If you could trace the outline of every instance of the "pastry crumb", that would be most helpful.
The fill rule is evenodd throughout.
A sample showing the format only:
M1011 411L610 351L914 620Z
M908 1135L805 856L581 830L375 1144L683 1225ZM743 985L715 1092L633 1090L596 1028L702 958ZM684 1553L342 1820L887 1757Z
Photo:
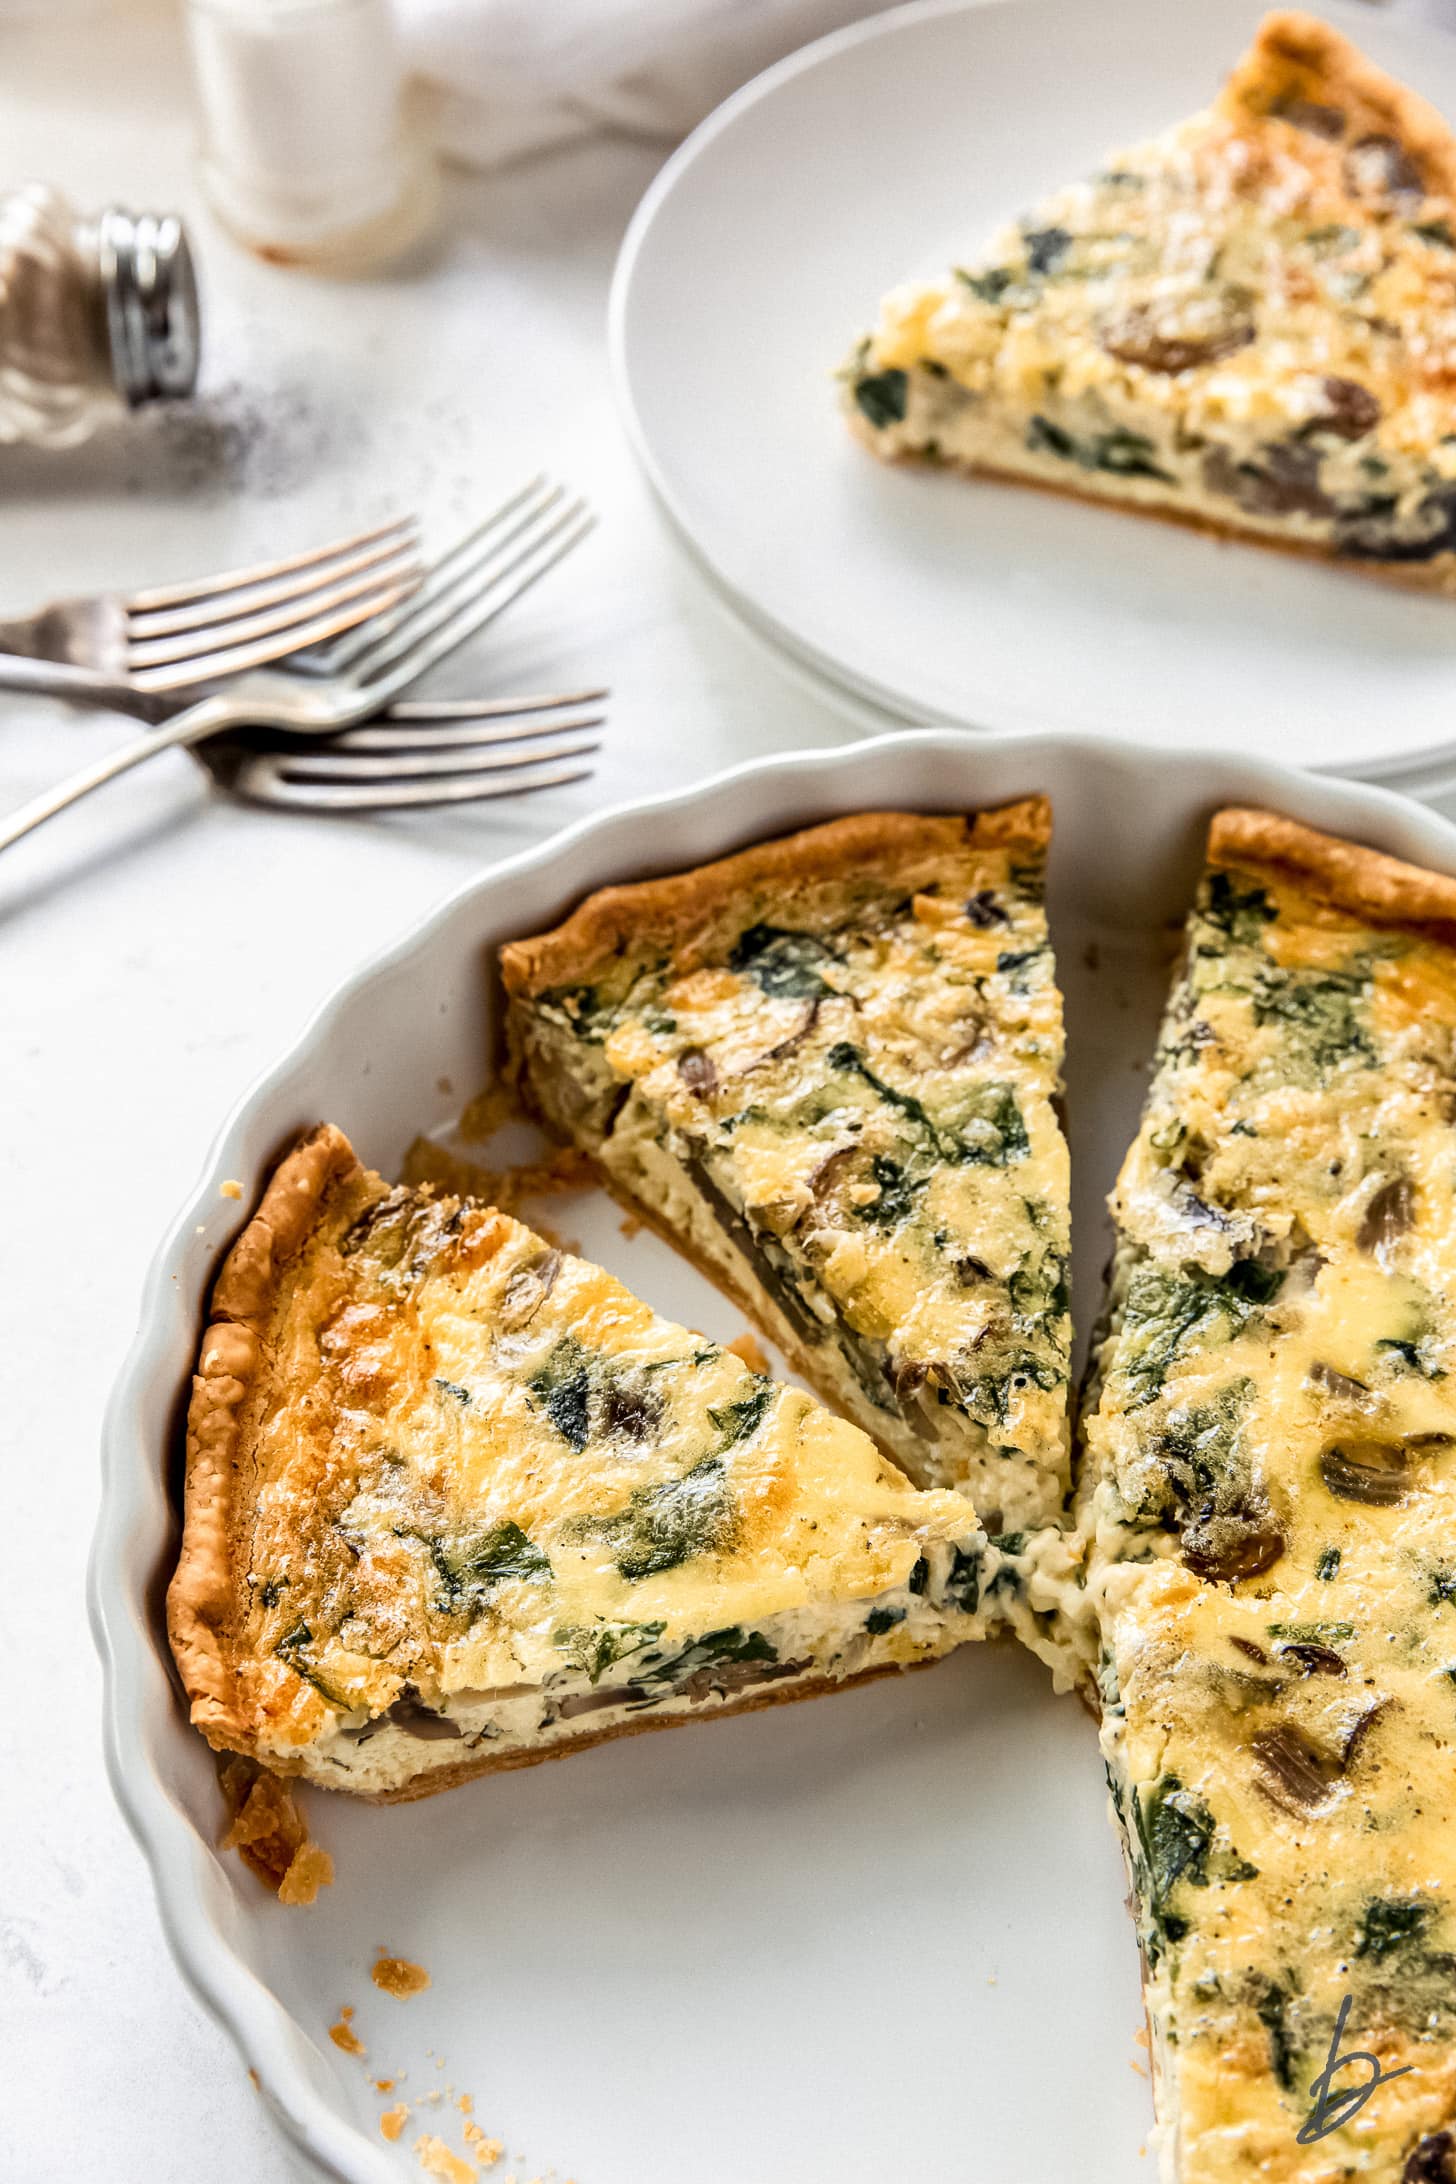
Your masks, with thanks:
M308 1905L334 1877L329 1854L312 1841L289 1786L250 1760L230 1754L219 1763L219 1780L231 1819L220 1841L223 1849L237 1849L244 1862L287 1905Z
M392 2143L399 2139L409 2118L410 2112L408 2105L402 2102L381 2113L379 2122L382 2135Z
M223 1198L231 1200L240 1200L243 1194L243 1187L240 1181L233 1179L226 1179L219 1186L220 1194Z
M772 1370L770 1361L760 1341L751 1331L744 1331L725 1346L728 1352L736 1356L752 1371L763 1376L769 1376Z
M367 2050L353 2029L351 2021L354 2015L352 2007L346 2005L341 2007L338 2020L329 2028L329 2038L342 2052L362 2058L366 2056Z
M477 2124L467 2120L463 2127L463 2137L473 2159L483 2168L493 2168L500 2160L504 2150L503 2141L492 2138Z
M316 1844L306 1841L295 1854L277 1887L278 1902L290 1906L307 1906L315 1902L322 1887L332 1884L334 1877L333 1861L329 1853Z
M415 2143L416 2160L427 2174L442 2180L442 2184L477 2184L479 2172L477 2165L457 2155L435 2134L423 2134Z
M387 2093L395 2090L396 2078L375 2078L373 2081L374 2089L382 2093Z
M402 1163L401 1181L417 1187L427 1185L458 1195L481 1200L514 1217L526 1201L581 1190L594 1183L594 1173L585 1155L574 1148L559 1148L543 1159L499 1171L453 1153L431 1140L419 1136L410 1146ZM530 1224L553 1242L539 1218Z
M643 1230L644 1224L640 1218L630 1213L623 1215L618 1224L619 1232L623 1239L630 1242Z
M375 1986L399 1999L406 1999L428 1988L431 1983L430 1976L424 1967L405 1959L394 1957L381 1953L371 1970L371 1977Z

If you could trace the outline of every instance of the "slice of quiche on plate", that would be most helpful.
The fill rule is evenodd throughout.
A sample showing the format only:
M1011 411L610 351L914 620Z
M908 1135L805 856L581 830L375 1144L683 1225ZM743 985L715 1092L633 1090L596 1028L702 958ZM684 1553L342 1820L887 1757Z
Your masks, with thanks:
M1272 14L1212 107L1155 139L1112 155L1100 173L1055 193L983 252L940 278L895 289L844 371L846 412L856 432L882 457L919 457L1075 493L1397 573L1432 587L1456 586L1456 144L1437 112L1368 63L1344 37L1306 14Z
M1110 1322L1089 1393L1083 1515L1101 1635L1102 1740L1134 1890L1168 2178L1189 2184L1365 2179L1424 2184L1456 2173L1456 882L1256 810L1218 815L1141 1125L1111 1201L1119 1231Z
M1068 1487L1068 1155L1056 1112L1064 1033L1042 895L1050 809L1036 797L967 818L865 813L747 849L716 864L592 895L558 930L502 949L515 1068L535 1109L596 1162L611 1188L686 1251L751 1314L825 1400L865 1429L920 1484L964 1489L994 1536L1058 1522Z
M359 1163L342 1132L323 1126L285 1158L220 1272L198 1362L188 1423L184 1538L168 1601L170 1638L195 1722L214 1746L321 1785L379 1799L413 1798L495 1768L523 1765L619 1734L825 1692L942 1654L988 1626L1003 1562L959 1494L917 1491L858 1429L638 1301L617 1281L485 1204L387 1184Z

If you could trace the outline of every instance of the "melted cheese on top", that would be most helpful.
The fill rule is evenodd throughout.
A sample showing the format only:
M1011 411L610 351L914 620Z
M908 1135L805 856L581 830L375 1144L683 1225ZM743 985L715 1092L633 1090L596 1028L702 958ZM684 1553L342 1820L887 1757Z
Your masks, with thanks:
M782 924L747 923L687 970L667 958L634 967L629 986L558 989L517 1004L537 1100L603 1164L618 1187L716 1263L730 1261L769 1328L807 1373L919 1479L966 1486L993 1530L1057 1521L1067 1483L1069 1173L1066 1147L1052 1104L1059 1087L1064 1035L1043 906L1041 862L1003 848L967 846L929 858L915 891L859 875L855 894L811 915L785 904Z
M1120 499L1178 505L1236 526L1306 537L1368 559L1421 560L1452 547L1450 486L1456 482L1456 211L1402 146L1336 107L1293 97L1270 109L1232 95L1156 140L1114 154L1103 173L1054 193L974 260L940 278L895 289L844 374L850 417L881 454L918 454L1027 474Z
M1113 1200L1121 1238L1113 1313L1087 1428L1086 1526L1091 1538L1090 1593L1101 1615L1104 1742L1137 1899L1172 2176L1187 2184L1440 2175L1404 2166L1456 2111L1456 1797L1456 969L1450 950L1405 932L1367 927L1267 872L1208 875L1163 1030L1157 1075ZM1343 2043L1403 2072L1329 2138L1297 2144L1345 1997L1352 1999Z
M827 1630L865 1629L864 1606L887 1594L906 1597L871 1630L876 1661L913 1660L971 1633L944 1617L928 1635L916 1601L924 1555L944 1573L962 1549L972 1572L982 1540L958 1495L916 1492L856 1428L749 1369L734 1354L658 1316L599 1268L550 1248L521 1223L482 1207L375 1182L362 1199L324 1222L292 1270L270 1335L271 1387L251 1426L255 1479L239 1676L268 1748L285 1755L368 1721L398 1700L436 1710L555 1687L619 1682L648 1665L660 1690L718 1656L691 1651L710 1635L731 1661L773 1662L761 1625L791 1628L813 1647Z

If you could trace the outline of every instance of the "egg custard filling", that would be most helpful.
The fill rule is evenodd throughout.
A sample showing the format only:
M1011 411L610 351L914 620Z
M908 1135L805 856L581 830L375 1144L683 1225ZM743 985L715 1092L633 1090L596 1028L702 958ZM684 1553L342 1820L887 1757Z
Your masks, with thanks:
M184 1546L169 1596L170 1635L196 1723L214 1745L322 1785L377 1798L415 1797L493 1768L520 1765L617 1734L811 1695L936 1657L1024 1609L1013 1541L994 1547L960 1494L917 1491L855 1426L640 1303L617 1281L486 1205L389 1185L359 1164L342 1132L324 1126L285 1159L218 1278L190 1404Z
M611 1188L679 1244L749 1311L825 1401L865 1429L918 1484L964 1490L993 1536L1057 1523L1068 1491L1069 1157L1056 1113L1064 1032L1042 897L1049 807L1034 798L970 818L878 813L834 822L691 872L593 896L556 932L502 950L514 1061L529 1098L552 1126L591 1156Z
M1111 1199L1119 1236L1110 1323L1089 1389L1081 1510L1101 1639L1102 1744L1133 1885L1168 2178L1187 2184L1440 2180L1456 2175L1456 1146L1456 883L1255 810L1218 815L1141 1125ZM1334 2042L1394 2074L1326 2134L1304 2137ZM1369 2077L1360 2063L1327 2081L1333 2096Z
M1213 106L1154 140L1114 154L1101 173L1053 194L985 251L939 278L895 289L842 373L846 415L857 434L880 456L917 458L1044 485L1382 569L1431 586L1456 587L1456 143L1435 111L1370 65L1342 36L1307 15L1272 15Z

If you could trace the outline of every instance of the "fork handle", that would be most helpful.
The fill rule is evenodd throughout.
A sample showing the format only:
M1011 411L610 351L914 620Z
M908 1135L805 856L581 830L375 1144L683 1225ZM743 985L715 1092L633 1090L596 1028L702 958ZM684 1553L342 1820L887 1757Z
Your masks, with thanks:
M159 693L143 692L125 678L111 678L89 668L16 652L6 642L6 625L0 624L0 690L58 699L81 708L118 711L148 721L166 719L176 708L175 697L169 702Z
M215 695L188 707L158 729L119 748L92 767L75 774L54 789L29 802L0 823L0 852L7 848L68 807L163 750L188 746L223 730L246 723L250 711L229 698Z

